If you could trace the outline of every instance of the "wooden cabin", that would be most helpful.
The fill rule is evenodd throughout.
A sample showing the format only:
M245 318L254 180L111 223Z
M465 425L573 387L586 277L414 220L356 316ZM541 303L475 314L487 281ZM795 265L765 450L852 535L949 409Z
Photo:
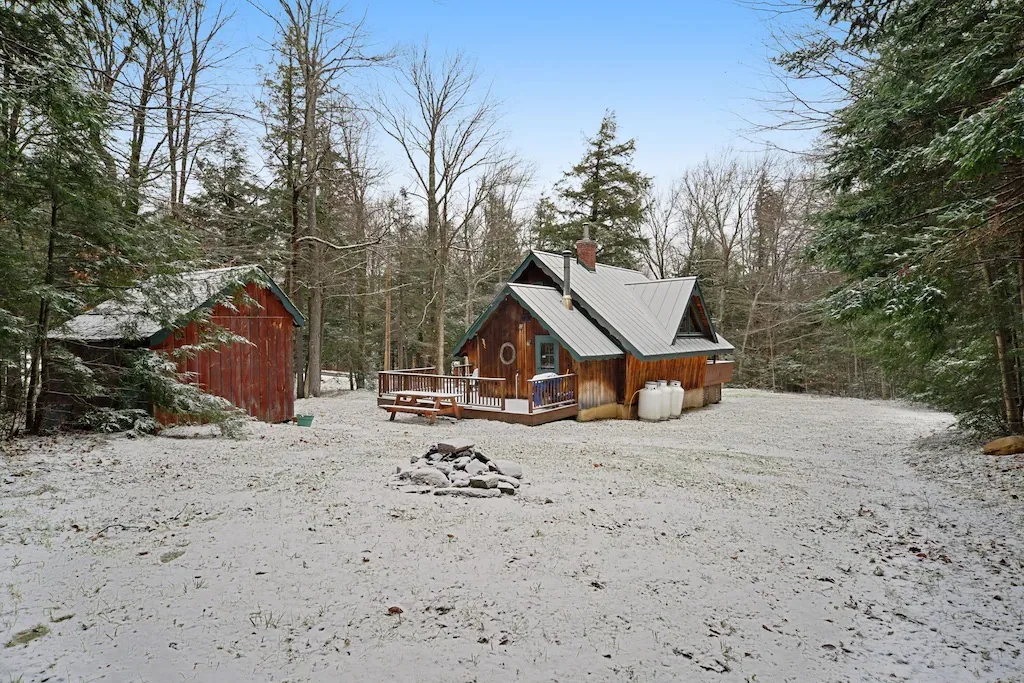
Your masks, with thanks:
M294 328L304 325L304 318L272 278L259 266L242 266L189 272L174 278L149 280L117 300L107 301L57 327L48 337L78 356L107 384L115 384L126 357L122 350L144 348L171 353L180 348L199 344L202 325L218 326L249 341L183 355L178 361L178 372L188 382L197 384L207 393L222 397L261 421L276 423L293 418L295 397L292 368ZM97 402L74 395L73 386L64 391L52 390L46 404L58 423L72 421ZM161 423L174 423L174 416L156 414ZM209 309L208 315L196 316L203 309Z
M586 237L577 243L576 255L531 251L495 298L454 347L453 355L461 359L449 379L415 379L428 373L412 371L381 373L379 392L383 406L392 392L418 383L420 387L450 391L461 395L464 415L532 424L572 417L582 421L605 418L630 419L636 417L638 392L651 380L680 380L685 391L685 408L696 408L721 401L721 386L732 378L732 363L720 359L735 349L715 331L695 277L652 280L640 272L596 263L597 244Z

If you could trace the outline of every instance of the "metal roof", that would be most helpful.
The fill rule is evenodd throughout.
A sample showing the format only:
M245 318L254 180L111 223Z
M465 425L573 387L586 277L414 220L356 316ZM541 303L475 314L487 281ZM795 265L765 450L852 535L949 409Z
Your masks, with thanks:
M304 324L304 318L284 293L261 267L249 265L194 271L174 276L155 276L126 291L122 297L106 301L54 329L48 336L53 339L88 341L128 340L133 341L149 339L197 309L215 304L221 296L249 282L257 282L270 288L288 310L297 326Z
M736 349L720 335L717 335L717 342L701 337L680 337L674 340L672 347L682 353L678 355L712 355L730 353Z
M633 294L643 302L663 326L665 331L664 340L671 342L674 338L677 330L689 303L696 281L695 277L669 279L639 282L629 284Z
M506 287L522 305L536 318L540 321L551 334L557 338L561 345L567 348L576 360L593 360L623 357L625 353L577 308L566 309L562 301L562 291L546 286L512 283Z
M592 272L575 259L570 259L570 287L576 301L622 346L641 359L720 354L734 351L733 346L719 336L716 341L698 337L674 338L682 313L696 289L695 278L654 281L637 271L600 264ZM531 260L535 260L560 288L562 283L563 255L533 250L517 271L517 276ZM670 295L674 292L679 296L675 299Z

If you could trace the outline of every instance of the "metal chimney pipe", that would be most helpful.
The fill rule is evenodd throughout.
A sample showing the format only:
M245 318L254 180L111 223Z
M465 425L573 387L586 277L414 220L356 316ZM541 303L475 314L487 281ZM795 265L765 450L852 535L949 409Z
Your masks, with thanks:
M562 298L563 306L568 310L572 310L571 283L570 284L571 270L571 261L573 254L569 249L562 252L563 258L563 286L562 284L563 294Z

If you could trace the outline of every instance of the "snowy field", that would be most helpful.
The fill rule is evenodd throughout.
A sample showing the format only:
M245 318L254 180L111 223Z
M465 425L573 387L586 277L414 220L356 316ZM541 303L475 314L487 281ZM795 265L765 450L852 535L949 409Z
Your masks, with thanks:
M737 681L1024 681L1024 623L1023 456L991 458L948 434L949 416L896 404L728 390L722 403L665 424L561 422L534 428L481 421L427 423L404 415L391 424L364 391L301 402L297 410L316 415L313 428L251 424L246 439L81 437L18 442L0 461L0 633L0 683L11 681ZM444 436L472 438L487 455L521 461L528 481L514 499L452 499L396 492L384 484L395 466Z

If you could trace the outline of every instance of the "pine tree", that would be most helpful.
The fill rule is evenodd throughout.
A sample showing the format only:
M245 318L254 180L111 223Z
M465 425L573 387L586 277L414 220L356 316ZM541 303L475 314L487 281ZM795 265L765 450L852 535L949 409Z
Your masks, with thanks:
M557 222L545 221L538 226L538 247L554 251L569 249L584 235L584 225L589 224L590 237L599 243L599 263L637 269L646 246L646 240L641 233L641 225L653 180L634 169L635 139L617 142L617 122L613 112L608 112L602 120L598 133L587 141L587 150L582 160L566 172L555 188L560 204Z
M251 169L245 149L238 139L238 132L232 127L226 126L217 133L207 148L207 153L197 161L199 191L186 205L187 215L201 243L205 257L214 265L240 264L261 264L273 273L274 265L286 259L286 237L281 227L286 223L275 218L267 200L268 193Z
M832 81L845 82L849 103L835 112L828 124L827 184L838 193L836 207L823 215L813 252L824 264L842 271L850 280L830 300L834 314L857 322L873 342L874 354L904 386L919 397L959 414L967 424L989 430L1024 431L1021 415L1024 384L1024 203L1024 145L1020 123L1024 118L1024 3L974 0L921 0L913 3L833 0L817 3L819 15L849 30L844 39L811 40L779 59L795 75L827 74Z

